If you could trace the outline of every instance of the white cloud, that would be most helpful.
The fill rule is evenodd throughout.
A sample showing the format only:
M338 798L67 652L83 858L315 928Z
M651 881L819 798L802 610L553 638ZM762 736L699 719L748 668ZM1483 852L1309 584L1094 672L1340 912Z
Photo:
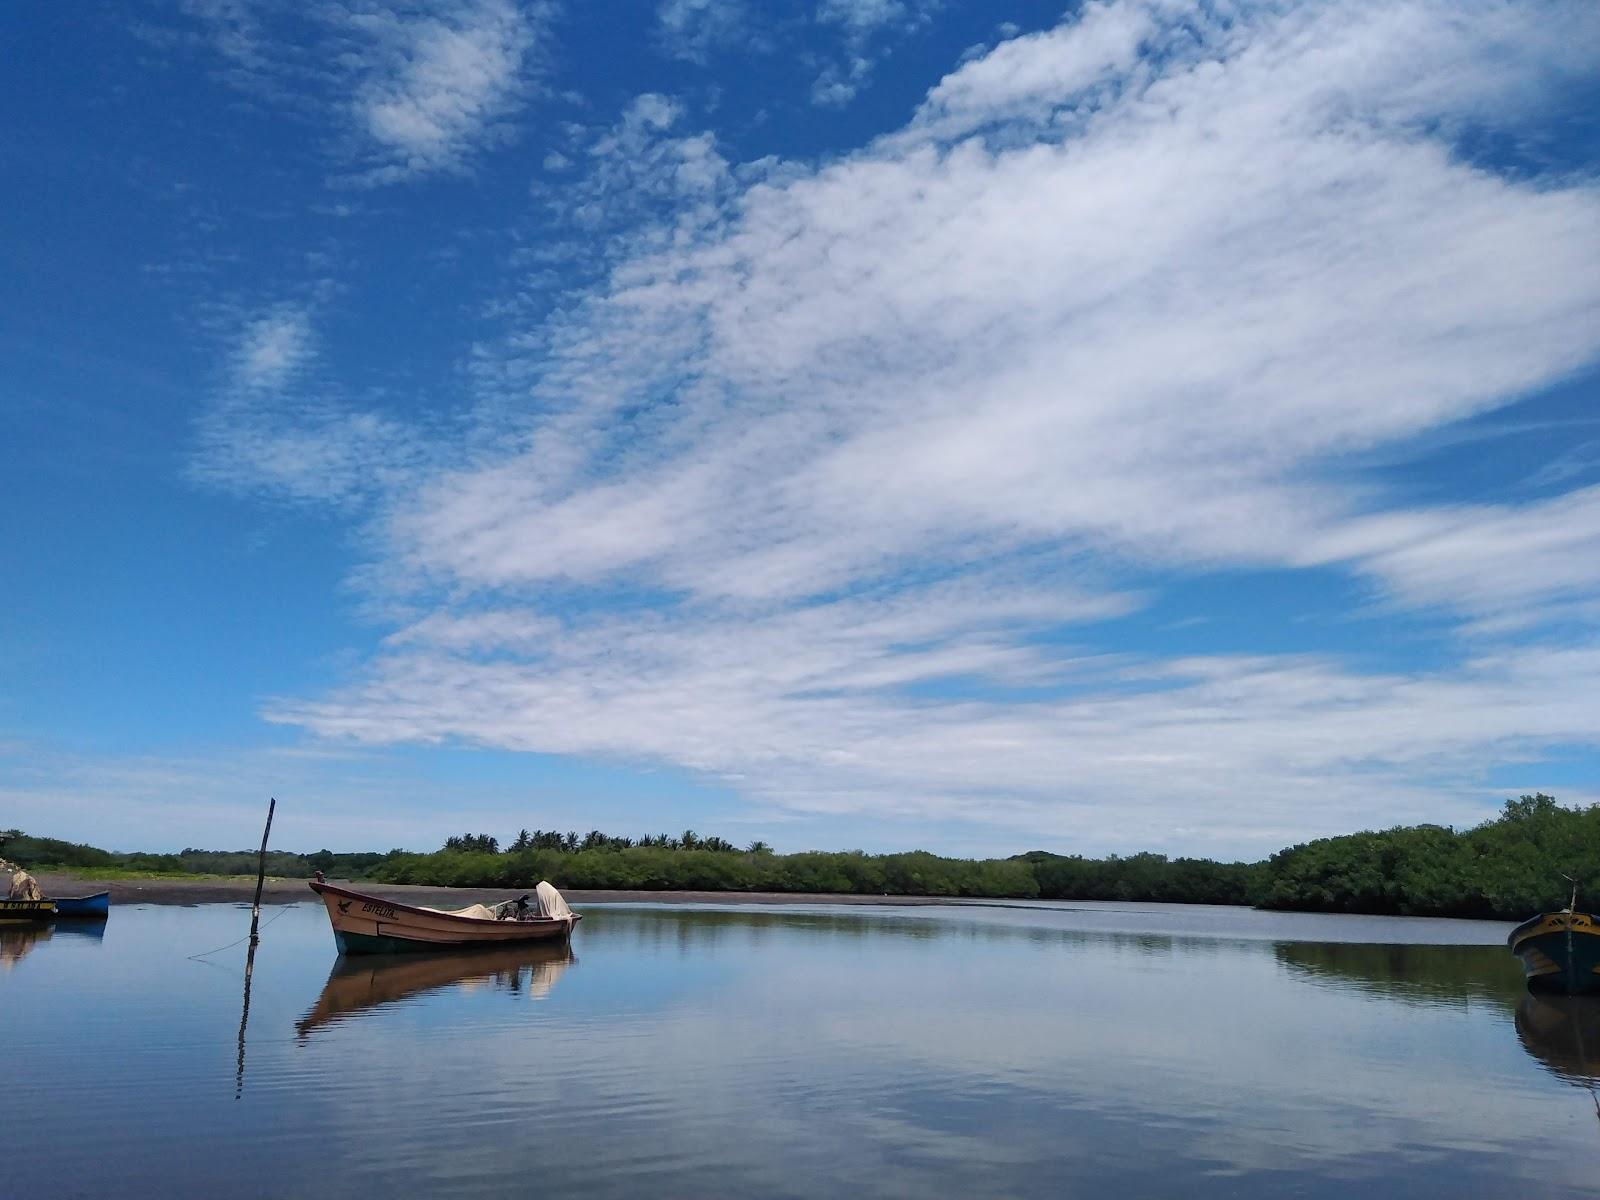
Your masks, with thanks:
M436 172L467 170L480 150L511 137L511 120L531 90L539 46L548 18L548 5L501 0L469 0L405 5L335 0L301 7L262 0L185 0L183 10L200 24L204 45L224 62L224 78L284 110L334 127L325 142L347 170L344 182L372 185L401 181Z
M901 0L820 0L817 6L817 21L836 24L856 34L863 34L888 26L912 20L914 16L913 8ZM927 5L917 5L920 10Z
M373 742L449 739L516 749L667 761L735 780L751 798L794 811L966 818L1120 847L1145 844L1265 849L1307 832L1456 813L1491 768L1573 741L1593 745L1594 649L1494 653L1428 673L1358 671L1327 658L1127 662L1059 643L1139 603L1116 583L1128 568L1339 565L1379 579L1400 604L1448 607L1503 624L1597 595L1592 494L1521 508L1382 512L1385 497L1339 464L1524 396L1600 354L1600 194L1591 178L1514 178L1467 159L1451 140L1462 123L1529 120L1600 19L1584 7L1487 5L1470 21L1455 6L1422 2L1194 11L1158 2L1093 5L1060 29L1007 43L940 81L907 129L833 163L730 169L666 97L642 96L589 156L585 194L611 228L624 221L605 282L484 363L495 383L494 428L452 465L411 471L385 502L376 578L433 612L390 643L363 676L325 698L275 702L272 719Z
M665 585L709 596L806 594L978 540L990 554L1042 543L1171 563L1282 563L1356 506L1353 494L1314 480L1318 460L1413 434L1507 401L1592 357L1600 315L1600 203L1592 188L1522 185L1474 168L1405 127L1384 126L1385 94L1347 98L1364 123L1309 127L1297 104L1305 83L1298 40L1272 58L1247 41L1228 59L1185 62L1068 141L1006 146L900 138L812 174L751 188L726 207L727 221L619 268L611 289L544 332L535 424L526 451L486 470L442 478L396 517L409 552L470 586L559 578L598 582L617 569L645 567ZM1425 59L1392 82L1412 93ZM1338 41L1337 23L1314 46Z
M1121 2L1105 3L1086 3L1078 20L1055 29L1008 40L944 78L929 94L919 115L919 125L931 125L947 135L995 122L1053 113L1080 100L1086 89L1105 82L1133 88L1149 79L1147 72L1137 69L1142 44L1161 32L1163 41L1177 44L1191 35L1181 22L1163 26L1157 5Z
M533 187L550 216L574 229L570 268L581 275L639 248L636 240L641 224L657 220L666 211L680 230L717 220L720 214L714 205L726 199L734 176L712 133L683 131L685 107L678 99L657 93L644 93L632 98L616 121L607 126L573 130L571 154L557 156L562 166L582 169L558 181ZM676 235L661 233L663 242Z
M535 23L510 0L477 0L473 4L443 6L436 15L401 15L391 12L352 11L350 27L370 41L352 108L357 123L376 147L375 162L363 178L371 182L384 182L462 165L470 153L499 132L497 123L512 111L526 87L522 72L535 38Z
M743 0L662 0L657 9L658 32L663 45L676 56L695 62L704 62L711 51L726 46L760 41L753 28L750 15Z
M1409 607L1440 607L1468 614L1480 632L1500 632L1552 616L1592 617L1600 612L1600 487L1589 487L1537 503L1518 506L1465 506L1385 513L1350 522L1308 549L1307 561L1350 561L1377 578L1398 601Z
M878 59L890 52L891 36L904 36L929 24L939 4L938 0L821 0L814 11L817 25L840 30L843 43L837 58L823 67L811 90L811 103L824 107L844 107L870 82Z
M307 313L303 309L283 308L248 322L234 356L233 375L235 387L250 391L269 390L281 387L313 357Z
M316 358L310 310L297 305L281 305L241 323L227 381L196 421L196 452L188 470L192 478L205 484L243 493L271 492L298 501L346 501L378 492L403 475L409 477L424 460L423 437L415 427L378 412L356 410L340 402L309 374Z
M755 804L845 819L859 814L989 826L997 843L1032 836L1099 850L1162 849L1259 855L1306 836L1422 819L1473 823L1489 812L1485 772L1519 763L1528 775L1544 746L1594 741L1591 713L1600 705L1600 649L1494 655L1436 674L1358 674L1327 660L1198 658L1166 664L1140 664L1045 653L997 633L992 612L965 632L955 623L909 649L902 640L936 608L923 596L919 611L858 622L849 612L805 611L759 621L633 619L587 624L548 636L542 654L480 662L436 651L386 656L365 682L323 701L276 704L269 716L364 742L458 740L530 751L675 762L728 780ZM907 698L909 685L977 677L1015 693L953 700Z

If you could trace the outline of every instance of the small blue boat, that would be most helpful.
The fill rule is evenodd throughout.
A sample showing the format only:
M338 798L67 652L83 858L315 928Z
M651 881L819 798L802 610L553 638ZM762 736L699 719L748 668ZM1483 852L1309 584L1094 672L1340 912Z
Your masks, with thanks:
M109 891L86 896L54 899L57 918L78 918L105 919L109 912Z

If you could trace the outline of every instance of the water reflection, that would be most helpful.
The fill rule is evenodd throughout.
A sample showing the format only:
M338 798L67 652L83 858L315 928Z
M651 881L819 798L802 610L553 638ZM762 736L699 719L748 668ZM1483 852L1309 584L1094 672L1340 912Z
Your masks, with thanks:
M551 990L563 972L577 960L569 945L531 945L506 949L419 955L371 956L339 959L332 969L317 1002L295 1025L302 1040L318 1027L340 1023L370 1009L447 988L466 990L487 986L525 995L530 999L540 999Z
M53 926L56 936L83 939L97 942L104 939L108 921L104 918L93 919L78 918L69 920L59 920Z
M0 967L8 970L13 968L34 949L36 944L50 939L54 927L47 923L9 923L0 924Z
M129 908L98 954L75 954L59 933L22 971L0 974L0 1028L14 1075L48 1080L26 1153L9 1161L7 1181L19 1195L228 1195L244 1179L264 1195L426 1195L444 1200L496 1200L534 1181L550 1197L771 1196L873 1200L1004 1195L1023 1200L1094 1196L1332 1200L1355 1192L1440 1198L1591 1197L1600 1158L1588 1097L1573 1093L1600 1033L1534 1008L1520 1018L1521 976L1498 927L1452 932L1461 945L1412 946L1437 926L1368 919L1316 920L1241 912L968 909L869 913L593 906L579 933L580 972L563 946L329 961L325 912L306 904L273 924L254 963L247 1087L236 1105L242 947L209 969L184 959L238 936L236 909ZM561 1153L530 1132L530 1117L561 1111ZM81 1112L97 1111L95 1155L83 1154ZM1539 1129L1540 1156L1527 1154L1527 1130ZM1342 944L1311 943L1319 928Z
M42 922L14 922L0 923L0 970L11 970L33 951L38 944L48 941L55 935L70 939L100 941L105 936L106 920L85 921Z
M1584 996L1540 995L1527 993L1517 1007L1515 1021L1517 1035L1525 1050L1552 1074L1570 1083L1591 1088L1600 1083L1600 997Z
M1466 1001L1487 1001L1511 1011L1525 991L1522 973L1516 961L1497 947L1449 945L1287 942L1274 945L1275 958L1294 976L1310 983L1351 989L1370 996L1419 1003L1445 1004Z

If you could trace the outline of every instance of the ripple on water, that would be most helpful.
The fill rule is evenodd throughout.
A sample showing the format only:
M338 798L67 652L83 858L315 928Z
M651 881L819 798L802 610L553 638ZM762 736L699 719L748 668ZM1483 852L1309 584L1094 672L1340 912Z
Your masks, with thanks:
M1421 1196L1583 1195L1600 1157L1588 1093L1574 1086L1577 1016L1540 1010L1513 1021L1523 990L1496 927L1131 906L785 910L632 906L596 909L580 928L570 957L533 953L337 963L322 910L307 904L276 913L255 960L241 1066L244 948L191 960L242 935L238 908L120 909L96 939L48 936L0 960L0 1016L10 1072L31 1083L35 1135L7 1172L18 1194L153 1196L419 1195L472 1198L535 1190L549 1196L1171 1195L1175 1179L1193 1196L1344 1195L1357 1186ZM1536 1165L1513 1144L1536 1127L1548 1152ZM95 1112L94 1154L83 1153L81 1113Z

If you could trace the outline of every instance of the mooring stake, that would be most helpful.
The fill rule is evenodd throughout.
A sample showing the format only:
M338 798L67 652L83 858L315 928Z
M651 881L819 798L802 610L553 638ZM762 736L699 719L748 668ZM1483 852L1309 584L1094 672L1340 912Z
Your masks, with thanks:
M253 948L259 941L258 927L261 898L264 882L265 858L275 806L275 798L269 798L269 809L258 859L258 874L253 905L250 938L250 944Z
M265 858L275 806L275 798L269 798L269 809L258 859L258 874L252 911L252 917L244 979L243 1000L238 1038L235 1101L240 1100L242 1093L245 1063L246 1037L254 959L259 940L259 910L264 881Z

